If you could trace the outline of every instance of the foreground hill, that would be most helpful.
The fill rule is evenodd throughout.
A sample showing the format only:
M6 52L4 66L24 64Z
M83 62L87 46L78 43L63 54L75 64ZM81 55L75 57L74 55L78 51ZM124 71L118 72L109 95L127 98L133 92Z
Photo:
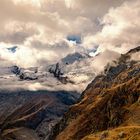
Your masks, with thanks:
M56 125L53 133L50 139L63 140L100 140L106 138L109 140L116 139L120 139L120 138L132 140L139 140L140 136L140 60L140 47L131 50L127 53L121 56L118 60L114 61L111 65L106 66L104 72L96 77L83 93L79 102L71 107L59 124Z
M26 91L20 90L22 91L1 91L0 94L0 140L44 140L44 138L48 140L49 135L52 130L52 128L55 124L59 122L64 113L68 110L69 106L75 103L77 100L79 94L73 92L59 91L55 92L49 91Z

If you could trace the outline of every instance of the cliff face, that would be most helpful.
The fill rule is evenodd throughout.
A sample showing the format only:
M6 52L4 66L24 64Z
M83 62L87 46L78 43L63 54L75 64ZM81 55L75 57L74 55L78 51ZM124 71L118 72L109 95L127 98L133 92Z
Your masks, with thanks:
M86 140L91 139L95 140L99 138L100 140L100 134L99 137L95 137L94 133L101 133L102 131L109 130L111 134L116 132L115 127L123 131L127 131L125 137L129 136L130 132L134 135L130 129L137 128L137 135L140 136L140 62L137 60L131 60L132 56L136 53L140 53L140 47L138 47L121 56L118 60L113 62L111 66L109 65L105 68L104 73L97 76L93 81L86 89L83 93L79 102L70 108L70 110L66 113L64 117L61 121L55 128L51 138L49 139L64 140L79 140L83 138ZM93 134L91 137L87 135ZM118 134L115 135L118 137ZM110 139L114 137L110 137ZM103 136L106 137L107 135Z

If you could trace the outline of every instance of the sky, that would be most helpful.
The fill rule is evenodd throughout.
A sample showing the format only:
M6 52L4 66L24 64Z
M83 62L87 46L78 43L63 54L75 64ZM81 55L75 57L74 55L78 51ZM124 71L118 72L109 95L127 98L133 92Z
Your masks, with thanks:
M0 57L1 62L6 62L6 64L15 64L24 67L36 66L41 65L45 63L51 63L55 62L69 54L74 52L83 50L88 52L94 50L94 48L98 48L97 52L113 51L117 53L124 53L130 49L140 45L140 0L0 0ZM113 53L108 55L115 54Z

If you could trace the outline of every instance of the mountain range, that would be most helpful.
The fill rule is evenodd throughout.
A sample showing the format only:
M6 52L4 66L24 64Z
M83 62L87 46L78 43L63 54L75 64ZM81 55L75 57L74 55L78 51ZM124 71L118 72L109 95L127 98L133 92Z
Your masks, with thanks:
M38 67L22 68L18 66L0 67L0 82L1 86L0 95L0 139L5 140L101 140L106 139L110 140L115 139L128 139L130 140L139 139L140 135L140 67L140 47L136 47L125 54L120 55L116 53L111 58L112 54L107 60L103 60L104 56L108 55L113 52L106 51L98 54L93 57L85 53L81 53L77 52L69 55L54 64ZM97 61L100 66L97 66Z
M92 82L90 83L82 94L78 102L70 108L68 112L64 116L60 123L55 126L54 131L52 135L52 139L61 140L103 140L105 139L110 140L114 139L119 140L117 139L132 140L139 140L140 136L140 60L138 59L140 52L140 47L130 50L128 53L121 55L121 57L115 61L114 61L112 65L107 65L105 68L103 73L96 76Z

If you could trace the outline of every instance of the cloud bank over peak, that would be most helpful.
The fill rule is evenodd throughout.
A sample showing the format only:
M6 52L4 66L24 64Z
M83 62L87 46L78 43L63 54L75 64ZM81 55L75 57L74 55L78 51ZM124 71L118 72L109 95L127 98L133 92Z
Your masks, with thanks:
M100 0L102 1L94 0L29 0L5 0L0 2L0 28L1 26L0 35L0 59L25 67L31 66L40 65L45 62L52 62L62 58L69 54L81 49L95 49L98 45L98 51L103 51L108 50L117 52L122 53L135 46L140 44L139 38L140 34L140 0L119 0L115 1L109 0ZM14 54L6 49L13 46L18 46L18 48Z

